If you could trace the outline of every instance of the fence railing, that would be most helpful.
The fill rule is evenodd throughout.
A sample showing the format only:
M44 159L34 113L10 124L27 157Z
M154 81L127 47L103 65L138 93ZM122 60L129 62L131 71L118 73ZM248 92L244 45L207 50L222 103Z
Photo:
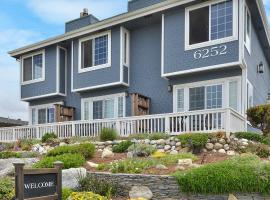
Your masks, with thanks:
M80 137L94 137L98 136L102 129L106 127L116 129L119 135L123 137L138 133L146 133L150 134L156 132L165 132L174 135L185 133L202 132L212 132L223 131L229 133L229 132L244 131L246 126L246 121L244 117L235 111L229 108L225 109L218 109L197 111L193 111L178 113L161 114L144 116L128 117L124 118L103 120L81 121L76 121L29 126L25 126L5 128L0 128L0 141L15 141L19 139L41 139L44 134L49 132L53 132L58 135L59 138Z

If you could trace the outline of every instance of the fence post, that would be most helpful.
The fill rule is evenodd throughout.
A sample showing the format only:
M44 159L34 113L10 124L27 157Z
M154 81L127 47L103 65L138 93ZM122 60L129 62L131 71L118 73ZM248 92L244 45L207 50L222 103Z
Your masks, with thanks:
M168 134L170 134L170 120L169 116L165 116L165 132Z
M12 132L12 140L15 141L16 141L15 134L15 129L13 127Z
M37 139L41 139L39 131L39 129L40 128L36 127L36 131Z
M72 131L71 129L72 133L72 137L75 137L75 123L73 121L71 125L72 125Z
M226 117L225 123L225 127L226 137L229 138L230 136L231 129L230 124L231 110L228 108L225 113L226 113L225 119Z
M118 119L116 122L116 128L115 126L116 130L121 137L122 135L120 122Z

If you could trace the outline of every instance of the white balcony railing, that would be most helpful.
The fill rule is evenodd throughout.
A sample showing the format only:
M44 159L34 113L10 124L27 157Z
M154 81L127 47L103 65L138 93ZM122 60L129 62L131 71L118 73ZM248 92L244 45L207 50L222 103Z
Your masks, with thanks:
M45 133L52 132L58 135L59 138L78 137L94 137L98 136L102 128L106 127L115 128L121 137L129 136L130 134L143 133L165 132L173 135L185 133L202 132L214 132L221 131L229 133L229 132L244 131L246 126L246 122L244 117L235 111L229 108L225 109L218 109L197 111L193 111L181 113L160 114L154 115L130 117L116 119L84 121L76 121L30 126L25 126L5 128L0 128L0 141L15 141L19 139L40 139Z

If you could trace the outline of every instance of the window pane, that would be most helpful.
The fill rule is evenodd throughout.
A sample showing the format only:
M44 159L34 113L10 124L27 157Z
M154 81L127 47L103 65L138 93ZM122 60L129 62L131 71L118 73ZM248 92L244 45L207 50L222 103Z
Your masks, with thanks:
M123 104L124 97L118 97L118 117L123 117L124 115L124 102Z
M103 101L94 101L93 104L93 119L102 119L103 117Z
M109 99L111 100L105 100L104 103L104 118L114 118L114 99Z
M45 124L46 122L47 117L46 114L46 109L39 109L38 112L38 124Z
M191 11L190 11L189 15L190 19L189 18L190 24L190 31L189 29L190 35L190 40L189 42L191 45L194 44L209 41L209 6L202 8Z
M84 102L84 120L89 120L89 102Z
M53 108L48 108L48 123L52 123L55 122L55 109Z
M215 85L211 86L207 86L206 93L207 91L207 109L221 108L222 106L222 85Z
M215 4L211 6L211 39L213 40L227 37L232 36L233 22L233 5L232 0L228 0L226 1L221 3Z
M95 46L94 61L95 66L98 65L106 64L108 61L108 35L104 35L106 36L100 36L102 37L95 38Z
M32 57L28 58L25 58L23 61L23 81L28 81L32 80Z
M33 79L37 79L42 78L42 54L38 54L40 55L35 55L33 58L33 63L34 67L33 68L34 72L33 75L34 75Z
M87 40L89 41L82 42L81 47L81 56L82 54L81 61L81 66L82 64L81 68L85 68L94 66L93 65L92 58L93 57L92 52L92 40Z
M203 110L205 107L205 87L198 87L194 88L190 88L189 91L190 107L191 112L193 110Z
M237 81L232 81L234 82L230 82L229 85L229 106L237 111L238 111L238 102L237 104L238 99L237 96L238 92L237 85Z
M184 110L184 89L178 89L177 92L177 112L183 112Z

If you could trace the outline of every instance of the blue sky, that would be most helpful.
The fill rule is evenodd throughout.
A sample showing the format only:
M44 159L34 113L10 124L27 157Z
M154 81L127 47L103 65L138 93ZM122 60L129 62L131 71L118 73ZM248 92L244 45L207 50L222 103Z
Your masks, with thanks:
M51 37L60 34L64 33L64 24L65 22L79 17L80 11L84 8L88 8L90 13L101 19L107 18L126 11L127 9L127 0L1 0L0 13L0 117L6 117L28 119L28 112L27 103L21 102L20 99L19 72L19 64L7 54L7 51ZM270 0L264 0L268 16L270 17Z

